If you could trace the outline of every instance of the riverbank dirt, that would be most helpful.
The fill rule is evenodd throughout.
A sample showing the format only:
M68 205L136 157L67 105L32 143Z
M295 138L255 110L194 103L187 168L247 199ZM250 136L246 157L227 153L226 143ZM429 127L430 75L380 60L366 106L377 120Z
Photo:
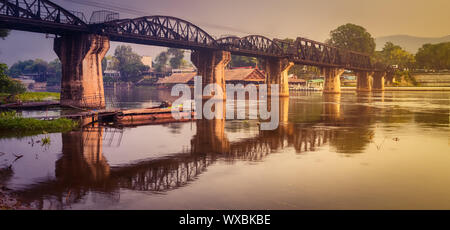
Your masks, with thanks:
M0 210L31 210L32 208L24 204L14 197L14 196L9 189L7 189L4 185L0 184Z

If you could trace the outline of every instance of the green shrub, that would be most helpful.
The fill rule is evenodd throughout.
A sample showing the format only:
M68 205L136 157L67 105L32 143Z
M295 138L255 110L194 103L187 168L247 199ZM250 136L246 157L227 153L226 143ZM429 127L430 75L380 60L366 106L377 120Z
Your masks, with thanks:
M40 120L32 118L24 118L19 115L14 111L9 112L4 112L0 113L0 136L20 136L33 135L45 133L61 132L65 132L70 131L78 127L78 123L70 119L62 118L57 119L53 120Z
M18 99L23 102L33 102L49 100L58 100L60 97L60 93L48 92L27 92L17 95Z
M0 93L7 93L15 95L16 94L24 93L26 90L25 86L19 81L15 80L11 78L6 75L7 69L8 69L6 64L0 63Z

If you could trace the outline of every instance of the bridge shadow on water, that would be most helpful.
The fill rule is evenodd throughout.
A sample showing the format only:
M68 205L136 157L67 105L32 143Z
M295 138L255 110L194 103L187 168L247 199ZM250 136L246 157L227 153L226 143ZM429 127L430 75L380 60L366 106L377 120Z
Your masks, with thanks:
M102 151L105 144L111 145L111 141L104 137L111 135L111 129L106 127L91 127L78 131L62 133L62 153L55 163L55 178L42 182L30 185L25 188L15 191L24 203L31 203L38 208L64 208L81 201L92 192L101 193L113 202L120 200L120 190L125 189L163 194L192 183L212 165L218 161L233 163L239 161L263 162L268 155L290 148L297 154L303 154L319 150L323 147L333 148L333 151L349 154L360 153L370 141L372 131L369 124L375 122L363 115L372 112L370 107L348 107L342 104L340 95L326 95L316 98L312 107L310 102L304 104L295 99L293 104L289 98L280 98L279 110L280 126L274 130L258 130L255 136L231 140L227 137L232 133L238 133L250 127L258 128L258 121L227 121L223 119L193 121L196 128L195 134L191 138L190 147L184 151L155 159L139 161L128 164L116 166L110 166ZM229 122L237 122L238 126L230 127ZM362 102L368 99L362 97ZM349 114L359 114L353 117ZM225 112L220 109L216 112Z

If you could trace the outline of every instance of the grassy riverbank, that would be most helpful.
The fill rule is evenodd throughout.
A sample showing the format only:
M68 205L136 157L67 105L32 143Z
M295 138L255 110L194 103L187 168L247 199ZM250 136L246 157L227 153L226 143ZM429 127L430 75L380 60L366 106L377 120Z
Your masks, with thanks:
M5 93L0 93L0 104L13 103L21 101L22 102L36 102L52 100L59 100L60 96L60 93L48 92L27 92L13 96L9 94Z
M32 118L24 118L12 111L13 112L4 112L0 113L0 136L4 136L8 137L13 136L22 136L35 135L45 133L61 132L65 132L70 131L78 127L78 122L69 119L61 118L53 120L40 120Z

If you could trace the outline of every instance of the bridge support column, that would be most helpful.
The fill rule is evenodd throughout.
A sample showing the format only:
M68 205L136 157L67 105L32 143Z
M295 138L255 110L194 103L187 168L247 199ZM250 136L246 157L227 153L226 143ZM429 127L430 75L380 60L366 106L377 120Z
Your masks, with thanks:
M54 50L60 59L62 66L61 93L61 97L60 101L62 105L92 108L101 108L105 107L103 80L101 62L110 46L108 38L100 35L84 34L74 34L72 35L65 35L54 40Z
M325 77L324 82L324 86L323 93L340 93L341 91L340 84L341 86L340 80L340 76L344 73L344 69L336 68L330 68L324 67L322 70L324 74Z
M372 78L373 72L361 71L360 72L356 72L357 78L357 87L356 91L359 92L370 92L372 89L373 80Z
M293 62L290 62L286 59L273 58L269 58L265 60L265 68L267 76L266 77L266 83L268 86L268 95L271 95L271 84L279 84L279 92L278 96L280 97L289 96L288 72L294 64Z
M375 72L373 76L373 91L384 91L384 86L386 74L385 72Z
M387 84L392 84L394 79L394 73L390 72L386 73L385 79Z
M223 96L223 100L227 99L226 98L225 77L225 68L231 60L231 56L230 52L224 51L215 51L204 50L200 51L193 51L191 54L191 59L192 63L196 66L197 70L197 74L202 77L202 88L209 84L218 84L222 88Z

